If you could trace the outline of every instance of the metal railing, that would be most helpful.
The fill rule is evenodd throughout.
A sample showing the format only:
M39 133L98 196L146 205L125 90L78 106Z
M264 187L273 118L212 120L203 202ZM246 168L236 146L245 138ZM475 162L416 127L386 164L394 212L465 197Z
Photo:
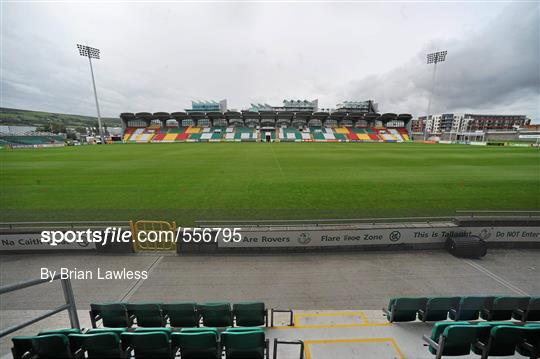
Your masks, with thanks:
M273 359L277 359L277 352L278 344L295 345L299 345L300 347L300 351L299 358L302 359L304 358L304 354L305 348L304 342L301 340L280 340L276 338L273 343Z
M127 221L64 221L50 222L42 221L40 222L4 222L0 223L0 231L25 230L36 230L45 229L49 230L72 229L82 228L87 229L98 229L106 227L125 227L129 228L131 222Z
M290 309L277 309L271 308L271 320L270 327L274 327L274 313L289 313L289 325L287 326L294 326L294 315L292 310Z
M455 217L443 216L436 217L392 217L370 218L338 219L299 219L287 220L283 219L269 220L201 220L194 222L200 226L223 225L243 225L256 227L263 226L274 225L279 226L294 225L303 226L301 225L320 226L346 224L375 224L380 223L419 222L426 223L444 221L452 221Z
M525 217L529 218L540 217L540 211L538 210L521 211L509 210L457 210L456 213L456 217L482 218L485 217Z
M80 329L79 321L76 309L75 301L70 279L61 279L60 274L56 274L54 277L45 279L38 279L7 285L0 287L0 295L48 282L56 280L61 280L61 282L65 300L65 304L59 306L45 313L23 322L9 327L5 329L0 330L0 338L1 338L7 335L58 313L64 310L68 311L71 327L74 328Z

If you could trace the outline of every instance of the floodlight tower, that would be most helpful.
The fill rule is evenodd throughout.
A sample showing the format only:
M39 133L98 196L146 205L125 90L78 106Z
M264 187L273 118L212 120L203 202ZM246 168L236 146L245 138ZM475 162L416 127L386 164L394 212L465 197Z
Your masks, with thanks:
M432 82L431 87L431 91L429 97L427 110L426 119L424 125L424 142L427 138L427 122L430 116L432 97L434 92L435 86L436 71L437 67L437 63L444 62L448 51L440 51L436 52L427 54L427 64L434 64L433 69Z
M97 112L97 115L101 144L105 144L104 132L102 126L100 112L94 76L92 64L92 58L96 59L100 59L100 50L86 45L77 44L77 47L81 56L88 57L89 62L94 93Z

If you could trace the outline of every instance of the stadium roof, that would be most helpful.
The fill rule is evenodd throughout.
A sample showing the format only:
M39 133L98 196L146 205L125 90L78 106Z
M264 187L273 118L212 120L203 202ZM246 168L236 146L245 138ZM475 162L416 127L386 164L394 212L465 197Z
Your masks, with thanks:
M399 114L398 117L399 120L407 121L412 119L412 115L410 114Z
M204 112L200 112L196 111L195 112L191 112L189 113L189 117L193 119L204 119L206 118L206 114Z
M329 113L327 112L316 112L312 114L312 118L315 119L323 120L327 118L329 115Z
M130 113L121 113L120 116L121 119L126 120L134 120L136 118L135 115L136 114Z
M154 117L153 116L151 113L147 112L140 112L135 114L136 118L141 119L150 120Z
M166 120L171 118L171 115L167 112L156 112L153 114L153 118L156 119L162 120Z
M380 114L376 113L368 113L364 115L364 119L367 120L374 120L379 118L380 116Z
M380 116L380 120L393 120L397 118L397 114L393 113L385 113Z
M359 120L364 119L364 113L362 112L352 112L347 114L347 119L354 120Z
M242 113L241 113L237 111L227 111L229 112L225 112L225 114L224 114L227 119L242 119Z
M245 119L260 119L260 114L258 112L250 111L242 111L242 114Z
M179 120L186 119L188 116L186 112L175 112L171 113L171 115L174 119Z
M218 111L207 112L206 114L208 118L213 120L216 119L221 119L225 118L225 115L222 113Z

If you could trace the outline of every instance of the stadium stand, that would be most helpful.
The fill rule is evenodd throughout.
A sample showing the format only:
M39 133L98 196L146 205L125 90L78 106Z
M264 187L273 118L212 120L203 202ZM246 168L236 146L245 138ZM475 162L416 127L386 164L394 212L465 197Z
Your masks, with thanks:
M216 142L223 141L250 142L259 141L300 142L304 141L329 142L410 142L409 132L406 128L411 119L411 115L386 113L381 115L375 113L317 112L296 112L285 111L281 112L263 111L259 112L245 111L228 111L224 113L218 112L174 112L170 114L163 112L149 113L143 112L135 114L123 112L120 116L124 127L123 142L147 143L152 142Z

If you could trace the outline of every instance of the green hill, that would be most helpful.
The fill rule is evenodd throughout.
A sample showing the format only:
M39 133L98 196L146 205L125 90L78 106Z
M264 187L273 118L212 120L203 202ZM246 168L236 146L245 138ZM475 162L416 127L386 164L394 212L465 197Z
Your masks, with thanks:
M68 114L53 113L47 112L23 110L7 108L0 108L0 125L20 125L41 127L45 126L49 126L52 124L56 127L61 124L61 127L71 127L76 128L97 127L97 117ZM121 124L119 118L102 118L103 126L110 127L117 127Z

